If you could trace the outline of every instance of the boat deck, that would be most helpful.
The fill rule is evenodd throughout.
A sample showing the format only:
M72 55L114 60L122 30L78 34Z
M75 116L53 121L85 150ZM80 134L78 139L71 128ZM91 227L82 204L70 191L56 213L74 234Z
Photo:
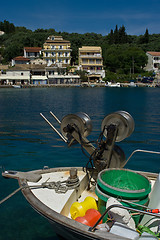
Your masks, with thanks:
M56 194L55 189L42 188L44 187L39 188L38 186L46 182L52 182L65 181L68 179L69 175L69 171L65 171L61 172L54 172L42 174L42 177L37 183L33 182L28 182L28 185L33 188L31 188L31 191L37 199L38 199L44 204L48 207L57 212L60 213L63 209L65 205L68 201L71 196L75 193L75 189L68 190L66 193L57 193ZM78 175L80 182L81 180L82 182L86 175L86 173L82 171L80 172L79 170ZM77 197L79 196L75 197L74 196L75 202ZM37 189L36 187L37 185Z

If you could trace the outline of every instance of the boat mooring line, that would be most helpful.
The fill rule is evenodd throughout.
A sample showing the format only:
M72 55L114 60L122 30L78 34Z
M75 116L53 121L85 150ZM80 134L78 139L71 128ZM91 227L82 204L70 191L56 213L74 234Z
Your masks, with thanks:
M45 182L39 185L31 185L33 186L24 185L20 187L14 191L6 197L0 201L0 205L16 194L18 192L21 190L28 188L32 189L37 188L43 188L54 189L56 193L66 193L68 190L77 188L79 185L79 181L75 182L70 182L66 180L65 181L51 182L46 182L50 179L48 178Z
M24 188L25 187L20 187L14 191L6 197L0 201L0 205L13 196L18 192Z

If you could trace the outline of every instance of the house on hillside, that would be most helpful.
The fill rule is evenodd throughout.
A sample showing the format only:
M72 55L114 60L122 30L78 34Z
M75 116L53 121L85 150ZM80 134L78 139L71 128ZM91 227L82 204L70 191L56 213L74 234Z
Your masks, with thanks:
M24 56L18 56L14 58L13 58L11 62L11 65L14 66L17 64L29 64L30 60L29 58L25 58Z
M49 36L45 43L43 44L43 48L42 52L43 54L43 58L46 62L48 66L55 65L65 67L69 66L71 61L71 52L70 41L65 40L60 36Z
M40 57L42 48L40 47L24 47L24 56L25 58L29 58L30 60L34 60Z
M159 72L160 64L160 52L152 52L150 51L146 53L146 54L148 58L148 62L144 69L144 70L149 71Z
M95 46L82 46L82 48L79 48L79 61L80 69L87 72L88 73L88 77L89 81L98 81L103 80L101 79L105 77L105 70L103 70L103 64L102 51L101 47Z

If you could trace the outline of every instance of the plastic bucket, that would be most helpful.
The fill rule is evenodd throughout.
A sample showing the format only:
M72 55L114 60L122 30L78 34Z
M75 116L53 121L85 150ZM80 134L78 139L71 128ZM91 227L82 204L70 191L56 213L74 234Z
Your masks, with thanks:
M105 212L106 208L106 202L107 202L109 197L112 197L108 195L107 195L101 191L98 187L98 185L96 185L96 187L95 192L98 197L98 210L102 215ZM142 205L147 205L149 200L147 195L147 197L145 199L141 200L130 200L130 203L124 203L123 201L121 202L124 206L129 207L135 208L136 209L143 210L143 207L138 206L134 204L134 203ZM140 215L136 215L134 216L133 217L133 218L135 222L136 226L140 220ZM107 215L103 218L103 222L105 222L107 219L108 215L106 214Z
M98 197L98 209L101 214L103 214L106 209L106 203L109 197L113 197L124 200L128 200L129 202L130 203L125 203L122 201L121 203L125 206L130 207L141 210L143 209L143 207L135 205L134 203L136 203L140 205L147 205L148 203L148 194L150 193L151 189L151 185L148 179L138 173L136 173L130 170L120 169L107 169L105 170L104 170L99 173L95 192ZM140 219L140 215L137 215L133 217L133 219L137 225ZM106 215L103 220L104 223L107 219L107 215Z
M133 171L125 169L105 169L98 174L98 178L97 183L102 192L107 194L110 196L116 197L118 196L125 199L143 199L147 197L151 190L151 185L148 179L142 175Z

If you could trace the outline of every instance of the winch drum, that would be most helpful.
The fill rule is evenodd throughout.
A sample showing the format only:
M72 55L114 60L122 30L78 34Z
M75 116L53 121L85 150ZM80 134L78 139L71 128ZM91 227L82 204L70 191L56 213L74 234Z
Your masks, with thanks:
M87 137L90 133L92 130L92 123L90 118L86 113L80 112L79 113L73 114L69 114L64 117L63 118L61 122L61 132L63 135L63 136L67 137L67 132L64 131L64 128L68 126L66 125L70 125L74 127L79 131L82 136Z
M134 121L132 117L128 112L124 111L119 111L112 113L106 116L103 120L101 125L101 129L103 132L103 134L106 138L107 136L107 126L109 126L111 124L116 125L118 129L118 130L116 138L116 142L119 142L126 138L130 136L134 130L134 125L135 127Z

